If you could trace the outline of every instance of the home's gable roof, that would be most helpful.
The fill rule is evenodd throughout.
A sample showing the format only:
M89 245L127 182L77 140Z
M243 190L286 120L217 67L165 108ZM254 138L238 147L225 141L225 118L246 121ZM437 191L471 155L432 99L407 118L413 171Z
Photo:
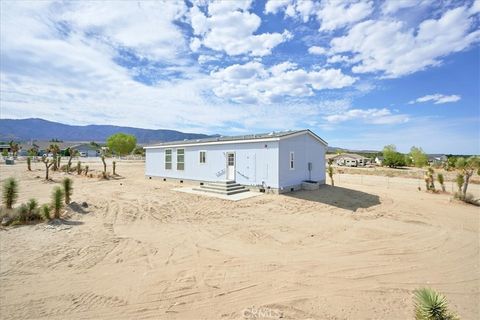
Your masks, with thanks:
M333 157L331 157L335 159L348 158L358 160L364 159L368 159L368 158L361 155L350 153L343 153L345 154L340 154Z
M167 147L184 146L204 145L217 144L244 143L252 142L275 141L300 135L304 134L308 134L326 146L329 145L324 140L311 131L307 129L304 130L272 132L268 133L256 134L233 136L224 136L212 137L201 139L197 139L177 141L168 142L150 146L143 147L146 149L163 148Z

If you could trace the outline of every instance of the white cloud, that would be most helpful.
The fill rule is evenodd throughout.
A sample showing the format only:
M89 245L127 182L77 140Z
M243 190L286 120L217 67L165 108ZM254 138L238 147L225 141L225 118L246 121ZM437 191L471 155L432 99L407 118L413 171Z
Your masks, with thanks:
M283 11L286 17L296 18L304 21L302 22L307 22L312 14L314 14L318 7L318 3L310 0L294 1L296 0L269 0L265 6L265 13L267 14L271 13L274 14L278 12Z
M132 2L128 1L116 2L113 6L110 2L92 1L85 2L70 2L64 6L55 6L52 10L58 10L54 17L59 22L63 21L78 32L97 34L102 39L115 45L133 49L141 56L152 58L173 60L179 52L187 49L181 30L172 22L179 19L186 13L187 7L181 2L166 1L148 2Z
M323 69L308 71L298 68L294 63L286 62L275 65L268 69L262 64L258 62L249 62L242 65L236 64L220 70L212 72L211 76L216 80L216 86L213 91L219 97L225 98L240 103L267 103L278 102L289 96L292 97L304 97L313 95L315 90L338 89L350 86L357 80L352 77L344 74L338 69Z
M462 99L459 95L449 95L437 94L433 94L431 95L426 95L415 100L410 101L409 104L420 103L428 102L432 102L435 104L440 104L456 102Z
M317 102L313 105L299 102L289 105L283 100L274 106L266 104L232 104L212 94L212 90L220 83L222 88L230 85L240 91L243 84L256 93L261 91L256 86L267 88L279 80L283 92L289 81L300 81L300 85L292 83L290 87L297 91L312 90L310 86L318 88L343 86L354 80L335 69L309 72L299 70L296 64L287 61L269 68L255 62L243 67L235 66L223 73L224 79L212 78L187 64L168 66L173 70L186 70L189 79L172 79L149 85L133 80L132 70L115 63L119 51L101 37L93 37L84 33L87 28L82 24L72 25L67 34L58 31L58 12L51 9L51 4L45 2L21 3L8 2L1 10L2 59L0 105L3 118L38 117L74 124L103 123L151 128L162 128L210 133L228 132L232 126L249 131L303 128L305 122L327 111L337 110L341 105ZM142 43L136 44L130 41L130 46L149 54ZM101 28L103 35L113 28L108 25ZM199 60L205 62L213 56L200 55ZM243 96L248 98L249 92L244 92ZM302 76L308 83L301 83ZM231 93L224 96L230 100ZM299 74L290 74L293 70ZM263 121L268 116L269 122Z
M285 17L289 17L302 20L305 22L309 21L310 17L315 17L320 25L319 31L332 31L349 26L368 17L373 11L374 7L372 1L354 0L341 1L337 0L326 0L320 3L308 0L269 0L265 6L265 14L274 14L283 10Z
M393 114L390 110L385 108L381 109L371 108L373 109L351 109L347 111L337 114L329 115L324 117L325 120L331 123L337 123L355 120L359 120L366 123L370 124L389 125L403 123L407 122L410 118L404 114Z
M472 5L469 10L469 13L472 15L479 13L480 13L480 0L474 0L473 4Z
M190 9L189 14L192 28L196 37L191 43L195 45L190 47L195 51L199 49L201 45L217 51L223 51L230 55L235 55L248 54L254 56L263 56L271 54L272 49L281 43L290 39L293 35L286 30L282 33L270 33L254 34L260 26L261 22L260 17L253 13L249 12L251 1L216 1L208 4L208 12L206 15L199 7L194 6Z
M347 52L353 54L354 58L361 62L353 67L352 71L358 73L381 72L388 78L394 78L412 73L441 63L441 58L454 52L462 51L480 39L480 30L472 30L473 22L469 16L467 8L459 7L446 12L438 20L432 19L423 21L416 30L406 29L402 22L390 20L370 20L358 23L349 30L347 35L332 39L331 44L331 51L338 53Z
M398 11L409 8L416 7L425 6L431 4L433 0L386 0L381 7L383 13L386 14L393 14L397 12Z
M327 51L325 48L317 46L313 46L309 48L308 51L310 54L319 55L324 55L328 52Z
M373 11L373 2L369 1L348 1L328 0L323 2L321 7L317 14L317 18L320 23L320 31L331 31L351 25L368 17Z

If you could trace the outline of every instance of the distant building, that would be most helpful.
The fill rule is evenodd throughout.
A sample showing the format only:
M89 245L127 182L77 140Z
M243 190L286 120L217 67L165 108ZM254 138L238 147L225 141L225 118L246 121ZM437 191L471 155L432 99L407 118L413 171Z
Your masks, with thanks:
M89 157L94 157L100 154L99 148L94 146L90 143L74 142L69 142L39 141L35 140L30 142L21 144L20 149L19 155L24 156L28 155L29 150L36 149L38 156L49 155L49 149L50 145L55 144L59 146L60 151L61 155L65 153L67 149L75 149L80 152L80 156Z
M95 146L90 143L85 143L72 147L79 152L80 156L85 157L96 157L100 156L100 148L99 148Z
M433 155L428 155L428 163L431 165L441 165L447 162L448 161L448 157L446 155L440 154L431 154Z
M370 159L363 156L357 154L345 153L329 158L332 159L337 165L342 166L346 166L353 167L364 166L368 164L370 164L371 160Z
M377 165L381 166L383 165L384 157L382 156L376 156L374 160L374 161Z

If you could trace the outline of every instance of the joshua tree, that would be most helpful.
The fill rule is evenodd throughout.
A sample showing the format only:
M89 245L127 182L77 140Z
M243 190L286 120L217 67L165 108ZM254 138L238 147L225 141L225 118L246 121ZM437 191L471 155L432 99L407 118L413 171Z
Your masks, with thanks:
M332 160L329 160L328 168L327 171L331 181L331 185L334 186L334 181L333 177L334 173L334 170L332 166Z
M431 167L429 167L428 170L429 187L430 190L435 191L434 178L434 169Z
M81 167L81 161L79 161L77 162L77 166L76 170L78 175L80 175L82 170Z
M76 149L70 148L69 149L69 159L67 165L67 173L70 173L71 164L72 162L72 158L78 154L78 151Z
M465 199L469 182L470 179L475 172L480 175L480 157L479 157L474 156L467 159L466 159L462 157L458 158L455 165L457 169L459 169L464 177L463 190L462 188L463 199Z
M112 164L112 170L114 177L116 174L116 161L113 161Z
M445 189L444 181L444 177L442 173L438 173L437 176L437 178L441 186L443 192L447 191Z
M86 165L85 168L84 172L85 170L85 176L87 176L88 175L89 167L90 166Z
M27 167L28 171L31 171L31 156L28 156L27 159Z
M67 177L62 181L63 189L65 197L65 204L69 205L68 204L70 203L70 199L73 192L73 186L72 188L73 182L71 179Z
M61 158L63 158L59 155L57 158L57 164L56 165L59 170L61 167Z
M455 315L448 310L448 304L446 298L442 295L436 292L432 289L426 288L415 290L414 294L415 312L415 320L453 320L458 319Z
M44 219L46 220L50 220L50 206L47 204L43 204L45 205L42 205L41 209L41 213Z
M17 181L13 178L9 178L4 182L3 189L3 202L6 208L8 209L12 209L13 205L16 201L18 197L18 185Z
M38 154L38 147L34 145L33 147L28 150L28 155L30 156L34 156L35 158Z
M60 147L57 144L53 143L55 144L50 144L48 151L52 153L53 155L53 166L52 170L56 171L58 169L57 164L57 156L60 151Z
M50 160L45 156L43 156L42 159L42 161L45 165L46 171L45 180L49 180L49 170L51 166L55 163L55 161L54 159Z
M429 176L427 172L424 175L424 179L426 187L427 192L430 188L429 179L430 181Z
M9 143L10 148L12 152L12 155L15 156L16 156L19 150L19 144L14 142L12 139Z
M462 192L462 187L465 181L463 174L457 174L456 179L456 181L458 189L458 196L462 199L463 199Z
M64 194L63 190L59 187L56 187L53 192L52 195L52 205L54 212L54 218L58 219L59 217L60 219L60 212L63 207Z
M107 175L106 168L107 166L105 160L105 156L103 155L102 154L101 159L104 167L103 174L103 178L105 178L106 180Z

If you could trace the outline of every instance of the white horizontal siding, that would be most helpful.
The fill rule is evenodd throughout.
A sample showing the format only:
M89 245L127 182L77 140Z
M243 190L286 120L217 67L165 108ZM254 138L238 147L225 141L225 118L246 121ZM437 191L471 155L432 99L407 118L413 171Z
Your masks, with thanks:
M306 134L298 136L284 139L279 141L279 186L284 188L300 184L302 181L311 179L312 180L324 182L325 180L325 160L326 146L310 135ZM294 169L291 171L289 161L291 152L294 152ZM310 174L308 169L308 162L312 162L312 170Z
M146 175L162 177L206 181L217 181L226 179L226 152L235 152L236 156L236 175L235 179L238 183L246 185L264 185L273 188L278 188L278 141L265 141L267 142L238 143L234 143L218 145L200 145L172 148L172 170L165 170L164 153L170 147L146 149ZM181 149L185 149L185 170L176 170L176 149ZM199 151L206 151L206 164L199 162Z

